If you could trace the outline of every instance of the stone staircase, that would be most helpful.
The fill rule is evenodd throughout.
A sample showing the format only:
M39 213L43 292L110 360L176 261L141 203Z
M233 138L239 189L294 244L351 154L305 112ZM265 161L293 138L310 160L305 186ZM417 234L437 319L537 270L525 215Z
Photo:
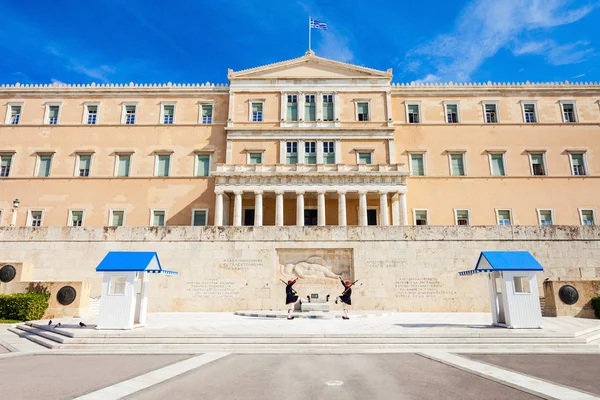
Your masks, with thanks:
M8 330L49 349L112 352L191 352L224 351L240 353L300 353L307 352L320 353L403 352L430 350L440 350L458 352L555 352L600 353L600 327L596 326L571 333L557 332L539 332L498 329L484 329L471 332L450 332L357 333L351 334L338 333L320 334L311 333L293 334L259 333L255 334L224 334L157 332L150 334L134 331L98 331L94 329L54 329L45 325L29 321Z

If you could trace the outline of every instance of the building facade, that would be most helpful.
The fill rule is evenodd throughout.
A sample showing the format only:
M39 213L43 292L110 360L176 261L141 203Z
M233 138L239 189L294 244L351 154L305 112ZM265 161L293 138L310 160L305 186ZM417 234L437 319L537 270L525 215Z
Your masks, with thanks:
M0 148L0 226L132 226L231 225L235 226L380 225L597 225L600 202L600 85L584 83L393 84L391 70L381 71L325 59L308 52L303 57L242 71L228 71L229 84L104 85L0 85Z

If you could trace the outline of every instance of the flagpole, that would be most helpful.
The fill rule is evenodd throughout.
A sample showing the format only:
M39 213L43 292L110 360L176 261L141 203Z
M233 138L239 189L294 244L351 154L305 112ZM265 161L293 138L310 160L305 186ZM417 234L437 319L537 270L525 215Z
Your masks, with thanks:
M308 49L310 52L311 48L311 27L310 20L311 22L311 17L309 16L308 33Z

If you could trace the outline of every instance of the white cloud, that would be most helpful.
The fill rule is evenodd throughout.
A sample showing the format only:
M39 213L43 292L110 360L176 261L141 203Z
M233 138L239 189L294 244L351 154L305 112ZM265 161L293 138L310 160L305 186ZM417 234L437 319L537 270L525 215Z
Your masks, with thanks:
M439 35L432 40L407 53L409 58L423 58L428 61L435 72L441 79L459 81L469 80L472 73L487 59L495 55L499 50L512 44L523 32L573 23L584 17L592 11L593 6L572 7L574 0L533 0L526 2L519 0L492 1L488 0L474 0L461 11L452 32ZM549 57L549 62L557 62L557 58ZM580 53L574 60L584 56ZM525 49L533 52L534 48Z
M543 55L550 64L555 65L577 64L586 60L593 52L593 48L588 48L589 42L579 41L564 45L560 45L551 39L539 42L527 42L515 48L512 52L516 55L523 55L530 54Z
M438 82L442 79L438 76L433 74L427 74L424 78L413 81L416 83L429 83Z
M354 55L348 44L348 40L344 37L330 30L328 31L323 31L322 35L319 39L315 52L319 56L343 62L352 62L354 59Z

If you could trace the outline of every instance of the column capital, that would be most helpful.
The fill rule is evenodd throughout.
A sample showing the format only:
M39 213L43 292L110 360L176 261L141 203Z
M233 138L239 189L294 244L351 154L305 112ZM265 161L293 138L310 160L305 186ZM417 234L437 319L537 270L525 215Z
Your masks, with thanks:
M234 195L237 195L235 196L240 195L244 194L243 193L243 190L235 190L233 191Z
M277 195L282 195L284 194L284 190L276 190L273 192Z
M255 195L261 195L265 192L263 190L254 190Z
M224 190L215 190L215 194L218 195L222 195L224 194Z
M380 190L377 192L381 195L386 195L390 192L387 190Z
M358 191L359 195L365 195L369 192L365 190L364 190L360 190Z
M294 192L298 195L303 195L305 194L305 190L297 190Z
M320 195L325 195L326 191L327 190L322 189L318 189L320 190L317 190L317 194Z
M347 192L347 190L343 189L341 190L337 190L337 193L341 195L341 194L345 195Z

